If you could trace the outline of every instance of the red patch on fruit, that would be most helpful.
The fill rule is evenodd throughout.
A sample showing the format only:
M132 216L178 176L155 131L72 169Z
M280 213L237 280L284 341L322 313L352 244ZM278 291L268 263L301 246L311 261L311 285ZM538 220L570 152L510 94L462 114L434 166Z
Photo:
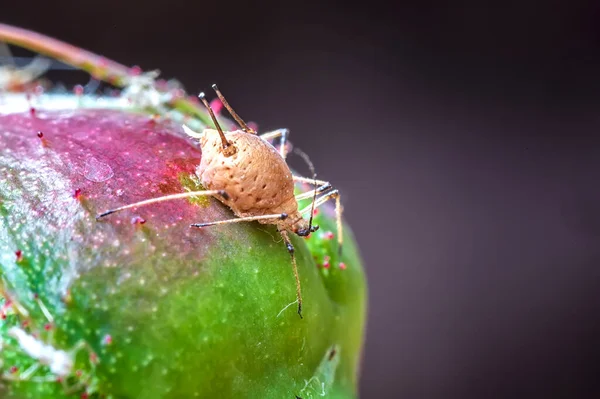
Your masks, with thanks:
M23 173L8 176L9 183L22 188L23 198L30 200L39 196L39 189L25 183L20 176L38 175L44 185L52 186L58 183L68 191L66 196L58 196L52 199L52 207L59 209L73 209L73 195L78 188L89 202L91 217L100 212L165 194L186 192L186 188L193 189L195 171L201 160L201 150L190 141L181 128L180 124L166 119L153 126L147 126L149 116L111 110L94 110L39 111L39 117L34 121L22 114L0 114L0 129L3 133L2 144L12 150L9 154L2 152L2 167L17 169ZM223 220L225 206L212 201L205 208L184 199L149 205L139 209L145 219L152 222L153 233L160 234L168 229L168 237L165 241L181 259L202 259L209 249L211 240L221 229L205 229L202 233L190 232L189 224L202 220ZM86 228L82 237L91 237L102 227L102 240L113 240L118 237L122 247L138 245L138 234L132 234L130 220L136 214L135 210L126 210L104 218ZM40 143L30 138L41 130L45 138L52 137L48 169L39 170ZM67 212L55 227L69 229L81 216L81 212ZM192 274L192 263L181 263L183 275ZM42 225L47 217L42 213L37 219L32 216L27 223L37 220Z
M18 371L18 367L14 366L11 366L9 370L10 373L13 374L17 373Z

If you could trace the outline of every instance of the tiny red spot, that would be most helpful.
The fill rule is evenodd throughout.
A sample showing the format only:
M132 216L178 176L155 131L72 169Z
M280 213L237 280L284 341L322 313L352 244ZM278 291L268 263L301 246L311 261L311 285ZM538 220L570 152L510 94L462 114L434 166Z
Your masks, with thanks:
M78 84L79 85L75 85L73 89L73 93L77 96L81 96L82 95L84 91L84 87L83 86Z
M329 231L328 231L324 233L324 238L328 240L330 240L334 238L334 236L333 232Z
M247 123L248 127L253 130L256 131L258 131L258 124L255 122L251 121Z
M0 313L0 317L2 320L6 320L7 316L5 312L1 312L3 313Z
M184 98L185 94L184 90L178 88L171 91L171 95L173 100L177 100L183 98ZM197 100L197 99L196 97L192 97Z
M148 126L155 126L158 122L160 118L160 115L158 114L153 114L147 122Z
M105 335L102 341L104 345L111 345L113 341L111 335Z
M82 195L81 193L81 189L79 188L77 188L74 193L73 196L73 198L78 199L80 199Z
M137 216L136 216L131 219L131 224L137 225L141 225L146 223L146 220L141 217Z
M330 257L328 256L326 256L323 263L323 267L327 269L330 267Z
M34 293L33 296L34 300L35 300L39 299L39 295L36 293Z
M23 255L21 250L17 250L16 252L15 250L16 261L19 262L23 260Z
M77 370L75 373L76 377L78 377L78 378L82 376L83 375L83 371L81 370Z
M42 139L44 135L42 131L38 131L37 133L37 137L41 139L41 137Z
M22 324L22 327L26 328L27 326L28 328L29 322L27 319L26 322L25 320Z
M130 74L133 76L139 76L142 72L142 70L140 66L134 65L130 70Z
M18 370L18 367L14 366L10 367L9 371L11 374L15 374Z
M313 214L314 216L318 215L319 211L319 209L315 208L313 211Z
M98 358L97 354L92 352L89 357L91 363L96 363L98 362Z
M89 394L85 392L83 393L82 393L80 397L82 398L80 399L87 399L89 398Z
M160 79L156 80L156 87L160 90L166 91L168 87L168 82L164 79Z
M215 114L217 115L220 114L221 111L223 107L223 105L220 99L219 98L215 98L210 102L210 106Z
M347 267L345 263L344 262L340 262L339 264L339 268L342 270L346 270Z
M35 116L36 114L36 109L34 107L30 107L29 112L31 116Z
M46 331L50 331L52 328L52 324L49 323L44 325L44 330Z
M58 383L62 383L63 380L62 377L57 377L55 381Z

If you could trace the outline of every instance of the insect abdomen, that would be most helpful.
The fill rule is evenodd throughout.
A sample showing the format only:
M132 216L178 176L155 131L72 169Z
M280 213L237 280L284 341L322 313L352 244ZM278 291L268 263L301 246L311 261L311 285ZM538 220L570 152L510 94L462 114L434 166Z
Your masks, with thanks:
M286 212L280 208L291 208L292 199L295 207L293 211L298 208L294 198L294 184L290 169L275 148L258 136L238 131L227 133L226 137L236 148L236 153L228 157L223 155L221 142L216 134L205 134L205 138L202 143L202 160L196 172L205 188L212 190L225 190L228 195L229 200L221 200L232 209L237 215L259 215L273 213Z

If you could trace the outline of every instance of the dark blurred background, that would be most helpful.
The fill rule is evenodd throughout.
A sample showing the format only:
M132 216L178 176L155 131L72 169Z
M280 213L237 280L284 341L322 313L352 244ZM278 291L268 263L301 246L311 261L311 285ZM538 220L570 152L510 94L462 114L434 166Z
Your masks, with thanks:
M394 3L303 2L181 1L15 1L3 0L0 21L40 31L129 65L161 69L164 77L178 77L189 91L207 90L216 81L243 117L258 122L260 130L290 127L293 142L310 153L321 177L330 180L341 189L347 216L360 243L370 283L369 325L361 384L361 398L600 398L600 81L600 3L555 1L480 2L473 1Z

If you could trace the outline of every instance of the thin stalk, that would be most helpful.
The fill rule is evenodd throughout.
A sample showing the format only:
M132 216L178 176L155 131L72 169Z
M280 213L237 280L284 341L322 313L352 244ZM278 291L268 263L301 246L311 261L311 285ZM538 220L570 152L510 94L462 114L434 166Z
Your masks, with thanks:
M0 42L4 42L27 49L52 58L87 72L95 78L120 88L126 87L127 83L134 74L131 68L91 52L42 34L32 31L0 23ZM199 119L205 124L210 123L210 118L205 110L186 96L173 99L169 106L185 115Z

